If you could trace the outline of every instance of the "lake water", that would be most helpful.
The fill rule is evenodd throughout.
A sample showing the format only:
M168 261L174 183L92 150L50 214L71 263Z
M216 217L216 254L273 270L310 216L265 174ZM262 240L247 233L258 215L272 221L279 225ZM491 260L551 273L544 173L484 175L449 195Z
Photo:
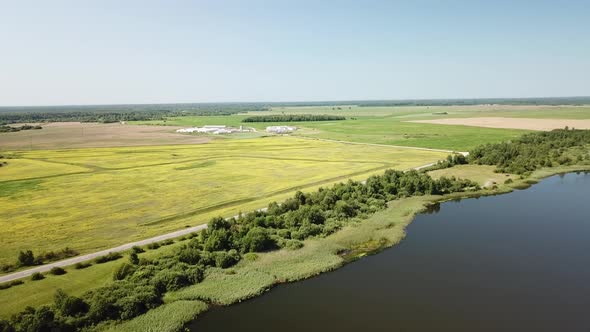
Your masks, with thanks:
M399 245L355 262L333 272L300 282L278 286L264 295L237 305L211 310L189 326L192 331L488 331L590 331L590 174L568 174L564 176L553 176L528 189L498 196L443 203L438 213L419 215L407 229L408 235Z

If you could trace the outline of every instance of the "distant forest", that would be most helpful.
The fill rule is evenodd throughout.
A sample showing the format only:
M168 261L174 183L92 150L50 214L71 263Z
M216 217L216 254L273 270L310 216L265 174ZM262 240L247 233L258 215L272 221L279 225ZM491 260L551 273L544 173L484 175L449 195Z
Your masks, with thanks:
M242 122L294 122L317 121L328 121L343 120L347 119L343 116L329 115L299 114L276 114L274 115L268 115L254 116L243 119Z
M228 115L245 112L256 111L265 111L269 109L259 104L239 104L164 104L142 105L117 105L95 106L58 106L36 107L0 107L0 125L15 123L48 122L90 122L111 123L123 121L133 121L164 120L168 117L174 117L194 115L202 116L215 115Z
M202 116L217 115L228 115L253 111L267 111L272 107L327 106L337 107L355 105L361 107L392 106L435 106L497 104L506 105L586 105L590 104L590 97L557 97L553 98L505 98L471 99L374 100L325 101L311 102L231 103L195 103L173 104L140 104L116 105L47 106L0 107L0 126L12 123L73 121L106 123L124 121L163 120L168 117L172 117L192 115ZM295 120L299 121L319 121L317 120Z
M494 98L472 99L425 99L403 100L360 101L354 102L348 102L348 104L354 104L361 107L382 106L450 106L483 105L491 104L506 105L586 105L590 104L590 97L548 97L546 98Z

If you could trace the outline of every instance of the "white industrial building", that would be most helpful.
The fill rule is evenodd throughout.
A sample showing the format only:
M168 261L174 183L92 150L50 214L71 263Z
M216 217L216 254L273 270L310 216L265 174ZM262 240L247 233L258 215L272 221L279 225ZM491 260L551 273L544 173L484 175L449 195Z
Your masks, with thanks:
M181 133L196 133L219 134L230 134L236 132L248 132L252 130L248 129L244 129L241 125L239 129L233 128L228 127L224 125L206 125L202 127L185 128L176 130L176 132Z
M266 128L266 132L273 133L283 134L284 133L288 133L292 132L296 130L296 127L286 126L269 126L267 127Z

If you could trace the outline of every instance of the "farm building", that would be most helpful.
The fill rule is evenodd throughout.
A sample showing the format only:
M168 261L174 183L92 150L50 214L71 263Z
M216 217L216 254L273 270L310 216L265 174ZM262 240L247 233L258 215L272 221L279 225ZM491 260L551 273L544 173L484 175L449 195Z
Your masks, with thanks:
M296 127L286 126L269 126L266 128L266 132L273 133L280 133L278 134L288 133L292 132L296 130Z
M235 128L228 127L224 125L206 125L202 127L185 128L176 130L176 132L181 133L197 133L220 134L230 134L236 132L248 132L252 130L248 129L244 129L241 125L239 129Z

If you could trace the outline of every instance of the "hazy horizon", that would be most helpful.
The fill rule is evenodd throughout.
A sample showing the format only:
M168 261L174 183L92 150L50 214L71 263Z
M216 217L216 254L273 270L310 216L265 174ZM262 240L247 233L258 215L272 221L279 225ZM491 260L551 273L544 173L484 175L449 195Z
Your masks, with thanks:
M587 4L582 0L558 4L549 1L450 1L443 3L432 1L403 2L371 1L363 3L332 1L318 3L309 1L292 2L188 1L143 1L84 3L73 1L36 2L6 3L0 15L0 33L5 51L0 64L0 107L39 106L209 103L251 103L389 100L554 98L590 95L590 46L587 40L590 28L586 21Z
M282 105L295 104L299 105L314 104L327 104L334 103L334 105L345 103L366 103L389 102L393 103L414 102L430 102L459 101L518 101L533 100L538 101L560 99L588 99L588 101L584 100L584 104L590 103L590 95L588 96L554 96L532 97L512 97L508 98L498 97L455 98L431 98L409 99L381 99L347 100L297 100L275 101L223 101L219 102L215 101L197 102L173 102L151 103L122 103L114 104L110 103L96 104L62 104L30 105L0 105L0 109L5 108L33 108L56 107L81 107L130 106L153 105L195 105L240 104L267 104ZM569 105L573 103L569 102L563 105Z

